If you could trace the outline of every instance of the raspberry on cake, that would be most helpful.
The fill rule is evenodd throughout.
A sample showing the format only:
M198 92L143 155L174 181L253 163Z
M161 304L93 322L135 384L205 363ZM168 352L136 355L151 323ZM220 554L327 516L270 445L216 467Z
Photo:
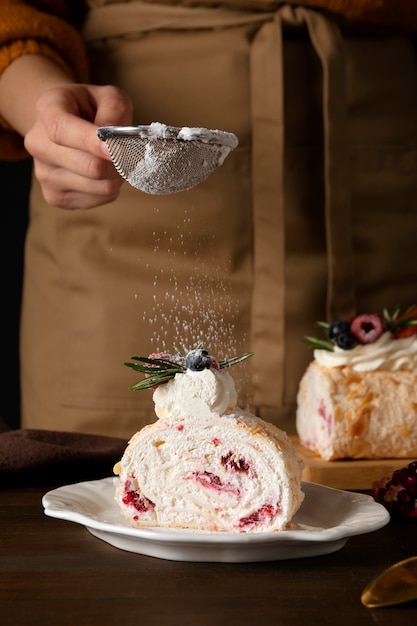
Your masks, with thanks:
M391 314L385 311L382 316L375 314L359 315L350 320L343 320L327 324L320 322L316 324L326 332L324 340L306 336L305 341L314 349L314 360L308 367L300 382L297 400L296 425L301 444L326 460L346 458L413 458L417 456L417 306L411 306L402 314L399 307Z
M252 414L237 407L237 395L234 381L227 368L251 355L218 362L205 350L198 348L187 354L184 361L179 364L165 357L157 364L151 381L148 377L132 386L133 389L155 387L153 397L158 421L148 425L132 437L121 460L116 466L116 499L124 516L136 526L155 526L197 530L253 533L277 531L287 528L303 500L301 481L302 468L292 443L286 433ZM135 357L136 363L129 365L147 375L152 367L152 360Z

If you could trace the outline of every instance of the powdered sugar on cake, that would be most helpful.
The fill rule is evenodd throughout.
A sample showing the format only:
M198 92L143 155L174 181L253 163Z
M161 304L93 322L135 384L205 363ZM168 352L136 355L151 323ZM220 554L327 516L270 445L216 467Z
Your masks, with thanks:
M158 385L154 391L155 411L159 419L134 435L114 472L118 474L116 497L123 515L137 526L162 526L186 529L231 532L268 532L281 530L287 528L304 497L301 487L302 467L291 441L285 432L236 406L237 398L234 381L227 369L218 364L205 353L201 359L183 360L193 367L185 367L166 382ZM165 361L160 361L161 377Z
M220 415L236 407L237 395L234 381L229 372L212 369L207 369L197 372L188 369L183 373L177 374L174 379L158 387L155 391L153 397L155 404L155 414L160 418L167 416L185 418L199 416L209 416L213 413Z

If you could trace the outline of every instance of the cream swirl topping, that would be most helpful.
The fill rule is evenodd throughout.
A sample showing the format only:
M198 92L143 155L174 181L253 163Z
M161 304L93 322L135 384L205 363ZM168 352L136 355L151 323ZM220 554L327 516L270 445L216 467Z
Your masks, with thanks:
M344 350L335 345L334 351L320 350L314 350L314 357L319 364L327 367L334 367L349 366L356 371L395 370L412 370L417 369L417 335L400 339L393 339L391 332L385 332L378 340L373 343L364 345L358 345L350 350Z
M171 380L158 386L154 392L153 397L155 404L155 412L158 418L171 417L187 417L206 416L214 412L221 415L235 407L237 402L237 394L234 381L230 374L226 370L205 369L201 371L187 370L183 373L179 373Z

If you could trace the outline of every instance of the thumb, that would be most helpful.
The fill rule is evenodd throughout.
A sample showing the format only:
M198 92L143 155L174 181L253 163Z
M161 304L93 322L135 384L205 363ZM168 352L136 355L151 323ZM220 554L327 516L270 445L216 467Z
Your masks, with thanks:
M126 126L132 124L133 112L133 105L131 99L127 93L117 87L111 86L105 86L103 87L97 86L91 88L96 104L96 111L94 121L97 127L113 125L118 126ZM108 150L107 142L98 138L100 146L100 151L103 157L108 160L112 160Z
M97 126L116 125L131 125L133 117L133 104L129 95L119 88L112 86L106 86L102 87L93 87L93 94L96 104L96 110L94 122Z

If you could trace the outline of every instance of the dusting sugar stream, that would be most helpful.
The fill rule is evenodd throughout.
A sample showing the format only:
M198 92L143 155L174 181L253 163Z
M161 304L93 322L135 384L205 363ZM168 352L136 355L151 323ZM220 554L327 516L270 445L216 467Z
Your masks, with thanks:
M172 352L174 346L180 349L190 349L201 341L214 357L220 360L239 355L244 351L236 339L235 326L239 316L238 303L233 297L230 283L226 279L228 268L222 267L217 263L214 247L215 236L208 234L197 242L193 234L191 212L185 211L183 223L178 224L174 230L153 233L155 260L161 257L161 262L155 263L156 270L153 279L154 294L152 308L143 312L143 322L149 326L152 346L155 352L162 351ZM235 368L233 373L238 391L243 387L247 387L247 368L243 365ZM201 256L202 246L206 254ZM161 285L168 286L163 289L157 287Z

